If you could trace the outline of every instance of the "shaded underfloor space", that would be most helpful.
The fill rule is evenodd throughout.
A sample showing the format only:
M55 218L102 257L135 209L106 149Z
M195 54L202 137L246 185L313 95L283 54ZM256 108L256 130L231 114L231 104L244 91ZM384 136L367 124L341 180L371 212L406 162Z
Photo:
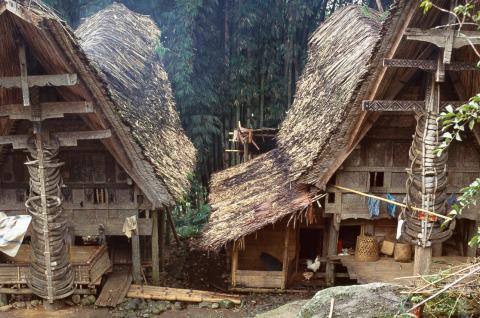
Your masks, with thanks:
M389 257L383 257L374 262L364 262L356 261L354 256L339 256L338 260L340 264L347 268L348 274L351 279L356 281L361 284L377 282L382 282L403 285L407 286L412 284L416 280L411 277L413 274L413 261L409 263L403 263L394 261L394 259ZM432 259L431 272L433 273L468 262L468 257L450 256L445 256L443 257L435 257ZM399 279L402 277L409 277L411 278Z

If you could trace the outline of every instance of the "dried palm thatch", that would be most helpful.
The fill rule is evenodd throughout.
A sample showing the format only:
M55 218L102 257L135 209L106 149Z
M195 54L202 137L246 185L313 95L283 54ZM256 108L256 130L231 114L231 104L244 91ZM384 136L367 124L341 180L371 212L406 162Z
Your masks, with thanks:
M189 185L187 174L191 173L194 167L195 148L182 129L179 117L176 111L171 89L167 74L159 61L155 51L160 39L160 31L153 21L148 17L137 14L131 11L123 5L115 3L89 18L77 29L76 33L80 38L81 45L90 60L101 70L101 74L106 81L116 103L120 116L131 126L133 137L140 143L145 155L154 166L156 171L165 184L172 196L176 199L180 199Z
M0 76L19 75L16 39L23 39L30 51L46 74L77 73L80 85L62 88L62 96L67 100L89 100L94 102L95 114L84 118L90 126L107 128L112 131L112 137L104 143L156 208L173 204L189 187L188 175L193 171L195 160L195 151L192 144L185 135L176 112L171 90L166 74L156 56L155 48L160 32L150 18L132 12L122 5L114 4L91 18L80 28L79 33L84 39L82 48L75 34L53 11L38 0L0 0L0 58ZM19 93L0 89L0 104L18 103Z
M350 124L346 119L354 112L360 112L360 105L354 103L360 93L362 83L368 74L369 66L378 41L381 25L376 14L372 12L366 16L358 6L349 6L333 14L311 37L308 58L305 70L299 81L294 103L281 127L278 138L278 148L249 162L216 174L212 177L210 200L213 210L210 220L201 242L204 248L216 249L230 241L235 240L276 222L289 215L303 211L311 203L315 193L310 193L310 187L316 182L306 182L300 178L315 167L320 166L319 157L327 165L336 158L336 151L342 148L346 138L346 131Z

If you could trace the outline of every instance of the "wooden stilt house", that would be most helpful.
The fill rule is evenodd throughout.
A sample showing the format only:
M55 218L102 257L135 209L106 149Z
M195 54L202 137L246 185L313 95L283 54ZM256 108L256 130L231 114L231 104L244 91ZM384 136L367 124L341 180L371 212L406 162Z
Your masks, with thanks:
M132 264L134 281L142 281L142 265L151 264L154 282L158 283L163 251L159 246L168 209L189 187L188 176L194 168L195 149L182 130L167 76L156 56L155 50L160 32L150 18L136 14L119 4L113 4L89 19L75 33L48 8L39 1L0 0L0 145L0 210L9 214L25 214L25 206L33 218L29 236L30 245L24 245L15 259L3 259L0 269L3 287L29 288L34 293L52 302L85 287L87 291L100 283L102 274L109 270L117 255L125 255L127 264ZM83 246L82 239L95 238L100 247ZM129 241L121 239L126 232L132 235ZM100 269L95 267L99 257L103 257ZM11 268L15 269L14 277L10 277Z
M312 35L306 68L299 81L295 100L278 134L277 148L251 161L216 174L212 179L210 199L213 211L202 240L203 246L208 249L227 248L231 262L231 283L234 288L253 289L287 288L301 284L311 284L315 278L327 284L335 284L335 278L346 276L362 282L391 280L396 276L406 276L427 270L431 252L434 257L456 256L461 261L463 256L474 256L477 250L467 245L480 216L474 206L443 229L438 225L463 187L480 175L479 139L477 130L465 132L465 142L454 144L443 157L433 157L417 149L434 149L440 140L436 120L439 110L449 104L458 105L479 90L474 55L453 30L443 31L431 30L449 20L439 10L424 16L417 2L399 0L394 3L387 18L383 22L376 13L350 6L334 14ZM390 258L358 265L351 253L355 251L358 236L365 232L379 242L396 239L398 218L405 221L401 229L401 242L415 247L416 262L396 266ZM309 272L307 260L313 262L317 255L320 265L315 275L301 275ZM440 215L436 221L428 214L417 213L419 208ZM450 9L451 1L435 1L439 6ZM368 196L382 200L372 200L369 207ZM383 199L391 200L394 204L384 204ZM445 36L451 34L453 45Z

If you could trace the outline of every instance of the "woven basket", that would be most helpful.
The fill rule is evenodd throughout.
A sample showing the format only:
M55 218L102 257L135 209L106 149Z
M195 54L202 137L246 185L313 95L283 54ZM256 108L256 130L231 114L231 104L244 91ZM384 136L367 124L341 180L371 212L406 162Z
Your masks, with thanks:
M355 260L365 262L377 261L379 258L379 252L378 243L375 237L371 236L361 235L357 237L355 253Z
M391 256L394 254L395 243L385 239L382 243L381 249L381 253L386 255Z
M410 262L412 257L412 248L410 244L398 243L395 245L394 256L394 260L398 262Z

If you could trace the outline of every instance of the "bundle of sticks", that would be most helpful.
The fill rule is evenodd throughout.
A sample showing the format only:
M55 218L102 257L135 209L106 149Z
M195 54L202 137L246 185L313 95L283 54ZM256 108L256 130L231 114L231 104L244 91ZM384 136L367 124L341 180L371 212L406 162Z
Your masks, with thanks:
M456 310L455 306L466 306L469 312L476 313L480 313L480 258L476 258L467 263L463 263L459 265L452 266L446 269L442 270L435 274L411 277L404 277L399 279L416 279L414 284L406 288L403 293L412 296L422 296L420 301L413 306L410 311L412 311L423 306L427 303L434 306L440 304L446 295L450 299L454 299L452 310Z

